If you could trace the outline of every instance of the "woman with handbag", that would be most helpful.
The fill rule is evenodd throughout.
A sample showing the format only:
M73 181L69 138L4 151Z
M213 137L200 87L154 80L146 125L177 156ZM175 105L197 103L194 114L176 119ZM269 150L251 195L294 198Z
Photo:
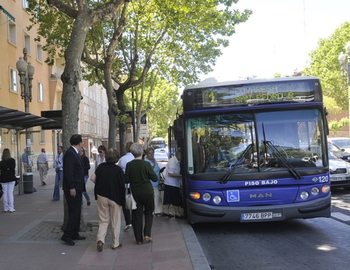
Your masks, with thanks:
M161 170L157 162L154 157L154 149L152 148L147 148L145 152L146 152L146 156L144 160L150 163L152 167L158 178L157 182L151 182L152 185L154 190L154 197L155 209L154 211L156 216L162 216L163 210L163 203L161 198L161 194L159 188L160 178L160 174L164 169L163 167Z
M154 201L154 192L153 187L150 181L157 182L158 178L151 165L151 164L142 159L143 149L142 145L138 143L133 143L130 148L131 153L134 155L135 159L127 163L125 173L125 177L126 183L130 183L130 188L137 205L136 209L132 211L132 225L134 230L134 234L137 244L142 244L143 240L147 242L152 241L151 230L153 221ZM143 214L145 217L145 225L143 229Z
M2 159L0 163L1 177L1 183L3 191L3 198L4 212L8 212L11 213L15 212L14 205L14 199L13 192L16 181L15 170L16 162L11 156L9 148L5 148L2 155Z
M112 231L112 249L117 249L123 246L119 241L121 222L121 216L122 208L125 204L125 184L123 171L117 164L119 157L119 152L115 149L109 148L105 156L106 162L99 165L94 173L91 177L91 181L95 183L94 191L97 202L98 211L100 219L97 237L97 250L102 252L105 242L105 238L109 222L111 223Z

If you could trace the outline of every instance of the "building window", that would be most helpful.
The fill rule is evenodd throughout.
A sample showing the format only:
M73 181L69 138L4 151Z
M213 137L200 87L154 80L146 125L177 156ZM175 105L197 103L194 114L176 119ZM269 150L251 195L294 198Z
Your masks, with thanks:
M40 143L45 143L45 130L41 130L40 133L39 137L40 135Z
M24 34L24 46L27 50L27 52L30 56L31 54L31 46L30 37L25 31Z
M17 139L16 130L12 129L11 132L11 141L13 144L17 143Z
M39 101L43 102L44 100L44 93L43 84L39 82L38 85L38 101Z
M37 59L38 61L43 62L43 52L42 45L39 43L37 43L36 47Z
M8 28L8 41L14 45L17 45L16 32L16 24L12 22L14 21L9 21Z
M29 7L28 1L27 0L23 0L23 9L25 9Z
M17 92L18 92L17 77L17 71L14 69L10 68L10 91Z
M27 130L30 132L29 135L31 142L32 145L34 142L34 137L33 128L28 128Z

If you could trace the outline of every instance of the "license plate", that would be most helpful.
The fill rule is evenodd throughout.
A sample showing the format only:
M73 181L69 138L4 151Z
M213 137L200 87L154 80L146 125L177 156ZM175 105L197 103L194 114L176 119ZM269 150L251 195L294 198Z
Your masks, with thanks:
M331 181L345 181L346 179L346 177L335 177L331 178Z
M241 219L244 220L255 220L268 219L272 219L273 217L273 213L271 212L259 212L257 213L242 213L241 215Z

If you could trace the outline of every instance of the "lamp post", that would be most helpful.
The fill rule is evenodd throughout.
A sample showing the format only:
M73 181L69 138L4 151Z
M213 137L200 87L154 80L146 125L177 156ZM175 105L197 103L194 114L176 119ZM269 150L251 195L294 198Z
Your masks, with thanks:
M347 52L347 56L348 60L347 67L345 64L346 55L342 52L340 54L338 58L340 62L341 66L342 77L344 77L344 70L348 71L347 72L348 93L349 109L349 138L350 136L350 41L346 44L345 48Z
M33 77L35 70L33 66L32 66L30 62L27 65L27 50L25 47L23 50L23 57L24 58L20 57L16 64L16 67L19 73L20 78L21 90L21 96L24 100L25 108L25 112L29 114L29 103L32 99L32 83ZM31 146L30 133L26 129L26 144L27 164L26 168L28 168L24 174L24 182L28 182L31 187L29 185L26 191L26 184L24 187L24 193L32 193L33 189L33 180L31 160L30 154L31 152Z

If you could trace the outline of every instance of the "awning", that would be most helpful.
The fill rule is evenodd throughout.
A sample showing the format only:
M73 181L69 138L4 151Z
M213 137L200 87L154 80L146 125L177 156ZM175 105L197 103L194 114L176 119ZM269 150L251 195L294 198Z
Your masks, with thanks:
M49 124L57 124L57 121L52 119L38 116L28 113L0 106L0 128L5 128L9 129L22 130L37 126L39 126Z
M14 22L15 22L15 18L6 10L0 5L0 10L1 10Z

